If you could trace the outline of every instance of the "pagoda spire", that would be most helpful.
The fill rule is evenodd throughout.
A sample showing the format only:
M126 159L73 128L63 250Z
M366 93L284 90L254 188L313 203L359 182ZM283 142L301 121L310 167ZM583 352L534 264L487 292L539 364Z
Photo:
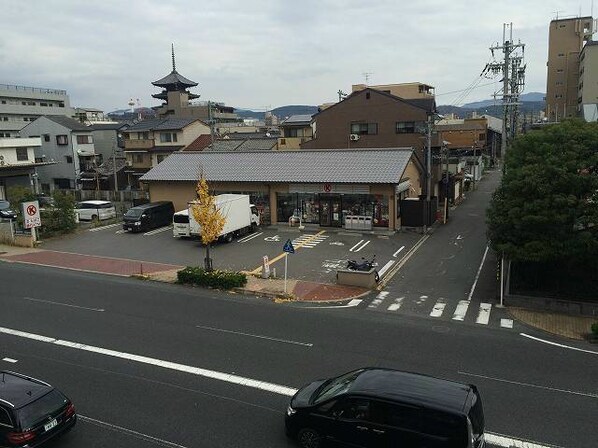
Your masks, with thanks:
M175 58L174 47L174 43L171 43L172 53L172 62L173 72L176 72Z

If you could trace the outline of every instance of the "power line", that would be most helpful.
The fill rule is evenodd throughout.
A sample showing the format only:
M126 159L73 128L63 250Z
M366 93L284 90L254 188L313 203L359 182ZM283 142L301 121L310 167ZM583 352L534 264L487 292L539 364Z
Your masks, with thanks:
M469 89L466 89L468 88L464 89L463 89L446 92L438 94L438 93L434 96L441 96L446 95L463 92ZM493 81L492 83L488 83L479 85L474 88L479 88L488 86L496 84Z

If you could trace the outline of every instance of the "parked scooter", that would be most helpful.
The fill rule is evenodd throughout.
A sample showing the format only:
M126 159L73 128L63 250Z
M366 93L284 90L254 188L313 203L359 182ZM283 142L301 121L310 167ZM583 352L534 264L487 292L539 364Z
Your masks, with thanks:
M376 256L374 255L371 260L368 260L363 257L359 263L355 260L348 260L347 269L358 271L369 271L378 265L375 261ZM375 271L375 279L377 283L379 280L379 275L377 271Z

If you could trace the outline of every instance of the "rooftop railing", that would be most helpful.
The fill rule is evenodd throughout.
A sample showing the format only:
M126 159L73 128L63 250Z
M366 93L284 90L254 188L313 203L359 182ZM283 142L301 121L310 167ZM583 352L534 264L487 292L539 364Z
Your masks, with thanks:
M63 95L67 94L66 90L51 89L14 85L4 84L0 84L0 90L4 90L25 92L29 92L49 94Z

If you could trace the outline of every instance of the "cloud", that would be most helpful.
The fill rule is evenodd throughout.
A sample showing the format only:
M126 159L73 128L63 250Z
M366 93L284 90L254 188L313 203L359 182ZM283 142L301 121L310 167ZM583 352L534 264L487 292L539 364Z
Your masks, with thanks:
M106 1L92 3L61 0L49 2L25 2L6 0L0 42L0 82L14 84L67 89L73 105L100 108L108 111L125 107L130 97L137 98L146 106L159 104L150 96L159 91L150 84L171 71L170 44L174 41L178 72L200 84L194 91L205 100L222 101L233 106L264 108L290 104L317 104L335 100L339 89L350 92L351 84L364 83L364 73L368 73L371 85L420 81L436 86L439 104L450 103L456 94L441 94L467 88L478 76L491 57L489 47L502 39L503 22L513 22L515 38L526 42L527 91L545 91L548 25L562 2L533 0L475 4L461 0L448 3L434 0L407 3L390 0L367 2L351 0L272 0L200 2L177 0L166 2L155 0ZM492 85L475 89L465 101L488 98L496 87Z

